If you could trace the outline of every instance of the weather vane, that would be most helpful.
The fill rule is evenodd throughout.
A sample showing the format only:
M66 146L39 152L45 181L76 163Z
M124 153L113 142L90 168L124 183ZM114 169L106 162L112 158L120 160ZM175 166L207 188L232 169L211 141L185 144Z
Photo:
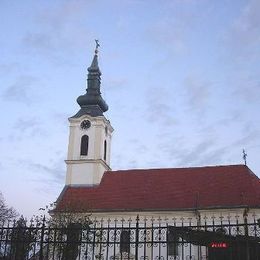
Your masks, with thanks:
M247 152L246 154L245 149L243 149L243 156L244 164L247 165Z
M98 52L98 48L100 47L99 40L97 39L95 39L96 44L95 53L96 55Z

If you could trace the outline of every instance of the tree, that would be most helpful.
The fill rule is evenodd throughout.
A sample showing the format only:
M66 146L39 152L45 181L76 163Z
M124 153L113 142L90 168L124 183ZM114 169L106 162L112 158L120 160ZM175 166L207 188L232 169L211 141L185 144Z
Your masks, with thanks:
M74 212L75 208L73 204L69 203L64 207L62 211L56 211L56 203L52 203L44 208L40 208L39 210L43 211L47 214L51 214L47 218L45 214L41 214L39 217L42 221L44 218L44 221L50 230L48 234L49 236L49 240L54 241L54 248L49 247L49 250L55 250L55 254L57 254L58 258L62 260L76 260L81 250L82 240L88 240L89 232L82 232L89 229L89 227L92 223L89 218L91 214L84 214L84 215Z
M7 206L4 198L1 192L0 193L0 224L13 219L18 216L18 214L16 210L12 207Z
M12 229L11 234L10 255L10 259L14 259L25 260L29 254L30 249L32 248L32 244L33 244L36 238L36 236L33 231L33 229L28 228L27 224L25 223L28 221L21 216L19 220L15 222L15 224Z
M4 255L7 253L10 248L10 244L8 240L8 234L11 234L11 230L9 233L9 229L5 229L2 225L6 225L5 224L13 219L18 216L18 214L14 208L10 207L7 206L3 196L1 192L0 193L0 221L1 233L0 252L0 259L3 259ZM8 225L9 227L9 222Z

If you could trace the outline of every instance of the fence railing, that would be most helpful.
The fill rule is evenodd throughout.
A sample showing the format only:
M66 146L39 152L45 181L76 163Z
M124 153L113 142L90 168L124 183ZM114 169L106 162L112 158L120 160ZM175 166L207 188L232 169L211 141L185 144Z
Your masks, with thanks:
M178 221L175 219L164 219L160 218L144 219L135 218L137 219L117 219L113 220L93 219L87 219L66 224L43 220L27 222L23 219L9 223L0 227L0 259L22 260L27 259L36 260L59 259L63 260L94 259L114 260L121 259L131 259L182 260L221 260L260 260L260 229L258 221L254 218L251 222L228 218L196 219L195 223L193 219L182 219Z

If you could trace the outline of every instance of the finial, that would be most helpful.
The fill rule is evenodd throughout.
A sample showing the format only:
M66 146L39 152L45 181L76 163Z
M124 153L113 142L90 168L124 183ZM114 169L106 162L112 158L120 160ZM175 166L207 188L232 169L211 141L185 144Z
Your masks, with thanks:
M247 159L247 154L244 148L243 150L243 156L244 164L247 165L247 160L246 157Z
M98 48L100 47L99 40L97 39L95 39L96 44L95 53L97 56L98 52Z

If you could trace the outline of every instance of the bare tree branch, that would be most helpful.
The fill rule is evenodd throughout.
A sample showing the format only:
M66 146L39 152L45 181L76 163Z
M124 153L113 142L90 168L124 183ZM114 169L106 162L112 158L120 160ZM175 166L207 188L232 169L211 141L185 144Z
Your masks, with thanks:
M0 223L2 223L8 221L9 221L15 218L19 215L16 210L12 207L8 207L6 204L5 200L1 192L0 193Z

